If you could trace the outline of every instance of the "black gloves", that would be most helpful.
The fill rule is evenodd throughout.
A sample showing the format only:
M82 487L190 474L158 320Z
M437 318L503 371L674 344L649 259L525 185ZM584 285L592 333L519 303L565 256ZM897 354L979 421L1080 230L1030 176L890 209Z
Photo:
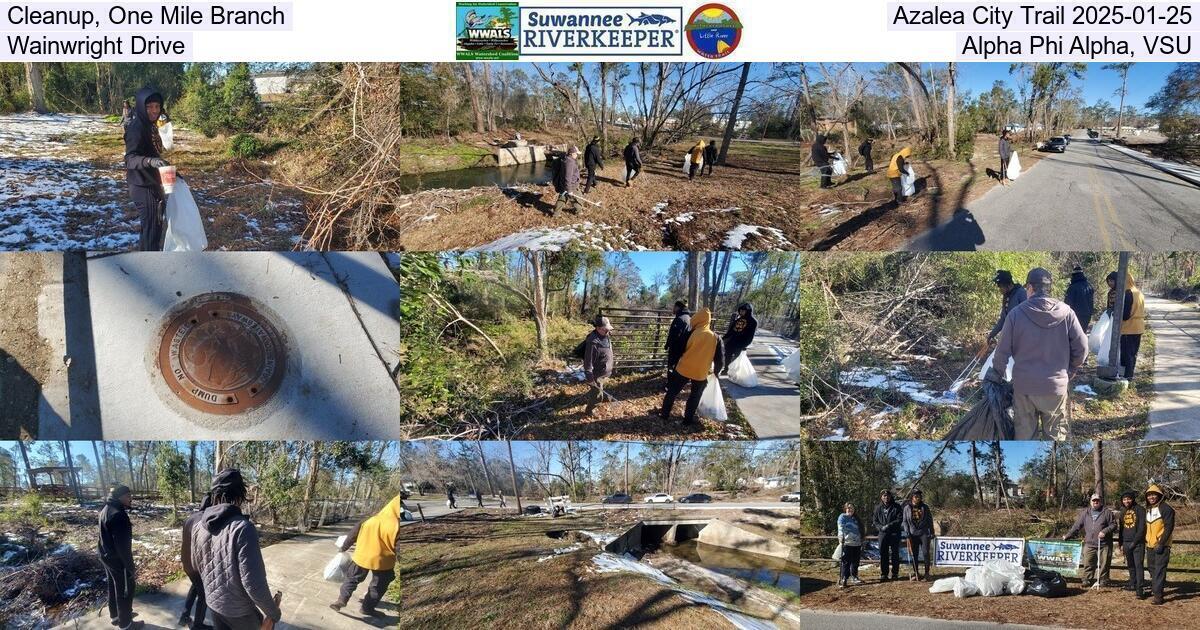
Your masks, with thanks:
M148 158L146 161L146 166L153 168L158 168L169 165L168 162L160 158Z

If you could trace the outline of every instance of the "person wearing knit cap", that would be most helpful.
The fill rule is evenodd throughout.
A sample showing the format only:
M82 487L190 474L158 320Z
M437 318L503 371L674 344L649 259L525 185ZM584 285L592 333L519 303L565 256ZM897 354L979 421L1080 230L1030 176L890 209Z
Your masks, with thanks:
M109 621L115 626L124 630L144 627L143 621L133 621L132 602L136 586L136 568L132 552L132 526L126 510L132 505L132 493L130 487L119 485L112 489L98 516L99 539L98 544L98 553L107 578Z
M1129 579L1123 590L1134 592L1138 599L1145 599L1144 562L1146 547L1146 510L1137 503L1136 492L1129 491L1122 494L1121 505L1117 520L1118 528L1118 537L1125 560Z
M219 630L255 630L272 627L282 617L278 597L272 597L261 552L257 528L240 510L246 499L247 489L239 469L226 469L214 477L210 493L213 505L204 511L197 524L191 529L191 564L200 575L209 610L213 619L213 626Z
M1173 532L1175 525L1175 510L1165 502L1163 490L1156 484L1151 484L1145 492L1146 504L1146 532L1145 536L1146 552L1146 562L1151 578L1152 604L1161 606L1164 602L1164 591L1170 557Z

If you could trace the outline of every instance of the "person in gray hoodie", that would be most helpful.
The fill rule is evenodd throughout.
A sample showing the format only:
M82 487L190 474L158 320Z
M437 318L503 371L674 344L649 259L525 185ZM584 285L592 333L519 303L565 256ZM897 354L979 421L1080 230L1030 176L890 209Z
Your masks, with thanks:
M1004 367L1013 359L1012 376L1015 440L1049 439L1066 440L1069 430L1064 419L1067 411L1069 381L1086 359L1088 340L1074 312L1064 303L1049 296L1052 284L1051 272L1037 267L1027 274L1026 288L1032 296L1008 313L1000 334L987 379L997 383L1004 382Z
M201 577L208 607L217 630L256 630L274 625L282 617L278 597L272 596L267 579L256 527L240 510L246 499L246 486L238 469L227 469L219 473L213 480L211 491L213 505L203 512L198 524L191 531L191 564ZM264 615L269 622L264 624Z
M1083 550L1084 577L1082 583L1082 588L1087 588L1098 582L1101 587L1107 586L1109 581L1113 546L1111 535L1118 526L1111 510L1104 505L1100 494L1093 494L1090 499L1090 507L1080 510L1075 522L1062 539L1067 541L1082 530L1084 535Z
M597 315L593 322L594 330L585 338L584 347L583 367L586 383L591 387L589 401L584 414L591 415L594 411L596 406L605 400L604 382L611 375L614 363L614 356L610 336L612 325L608 317Z

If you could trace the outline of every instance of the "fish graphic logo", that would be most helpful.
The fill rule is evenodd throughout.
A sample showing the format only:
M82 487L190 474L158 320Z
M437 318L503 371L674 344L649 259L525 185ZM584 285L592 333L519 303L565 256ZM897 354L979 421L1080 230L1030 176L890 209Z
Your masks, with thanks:
M660 14L649 14L643 12L636 18L630 14L626 14L629 18L630 24L634 24L642 26L651 25L661 25L674 23L676 20L666 15Z
M741 41L743 26L735 12L727 6L719 3L710 3L701 6L692 14L684 28L689 44L696 53L707 59L718 59L731 55Z

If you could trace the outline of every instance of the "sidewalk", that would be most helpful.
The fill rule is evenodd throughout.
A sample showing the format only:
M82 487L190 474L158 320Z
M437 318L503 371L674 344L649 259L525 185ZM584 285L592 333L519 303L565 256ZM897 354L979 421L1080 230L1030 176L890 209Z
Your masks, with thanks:
M1200 167L1177 163L1153 157L1129 148L1107 142L1101 142L1106 146L1116 151L1134 158L1159 170L1165 172L1200 187Z
M1156 441L1187 440L1200 439L1200 312L1195 306L1158 298L1146 297L1146 304L1150 325L1155 337L1154 396L1148 418L1149 429L1144 439Z
M347 606L337 613L327 606L337 599L340 583L326 582L322 577L324 566L336 552L335 542L337 537L349 531L353 524L348 522L335 527L324 527L262 549L271 588L282 592L282 621L275 627L281 630L356 630L369 628L398 627L398 605L384 600L377 608L386 615L377 619L358 615L359 603L367 588L367 582L361 584ZM160 592L136 596L133 605L137 620L144 621L146 630L177 628L190 582L185 578L168 583ZM111 630L106 608L58 626L61 630Z
M736 401L738 407L752 427L758 439L786 439L799 437L799 388L788 376L781 363L787 355L798 347L797 343L766 330L759 329L747 353L757 373L759 384L754 388L746 388L736 385L727 377L722 377L721 382L725 393Z

